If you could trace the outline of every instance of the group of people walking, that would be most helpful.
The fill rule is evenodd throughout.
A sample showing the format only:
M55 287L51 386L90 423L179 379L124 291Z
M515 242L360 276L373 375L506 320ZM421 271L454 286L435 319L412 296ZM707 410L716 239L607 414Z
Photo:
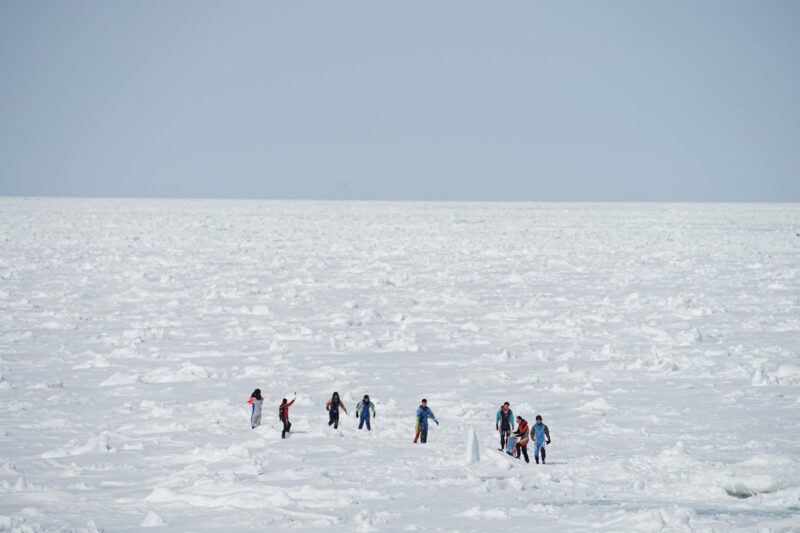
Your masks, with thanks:
M536 424L531 428L525 419L520 416L515 417L509 403L505 402L498 410L496 416L496 428L500 436L500 450L519 459L521 455L529 464L528 448L532 438L534 442L534 457L537 464L544 464L546 459L545 446L551 442L549 428L543 424L541 415L536 415ZM413 443L427 443L429 419L438 425L439 421L427 404L427 400L423 398L416 412L416 423ZM356 407L355 417L359 419L358 429L361 430L365 425L367 430L371 431L370 420L376 418L375 404L370 400L369 394L365 394ZM329 420L327 424L337 430L340 419L340 410L347 414L347 407L336 391L326 403ZM248 400L251 407L251 429L261 426L263 399L260 389L255 389ZM296 393L290 401L283 397L279 409L279 419L282 424L282 439L292 430L289 418L289 408L295 403Z
M251 428L254 429L261 425L262 413L262 408L264 400L261 393L261 389L257 388L253 392L247 402L251 407ZM289 408L295 403L296 395L290 402L284 397L279 407L279 419L283 425L282 432L282 438L286 438L286 434L290 432L291 424L289 420Z
M369 395L365 394L363 398L356 406L356 417L360 420L358 429L362 429L366 425L367 430L371 431L370 419L377 417L374 405L370 400ZM347 409L338 392L334 392L331 398L327 401L326 406L329 416L329 421L328 425L338 429L341 409L347 415ZM251 428L254 429L261 425L263 404L264 400L260 389L256 388L253 392L247 402L251 407ZM279 407L279 419L282 424L282 438L285 439L287 434L291 431L291 423L289 419L289 409L294 403L296 399L296 392L290 402L284 397Z
M374 405L370 400L369 395L365 394L362 400L357 403L355 416L359 419L359 423L358 430L362 429L366 425L367 430L371 431L370 419L375 418L376 414ZM328 426L332 425L334 429L338 429L339 419L339 409L343 410L347 415L347 410L345 404L340 398L338 392L334 392L331 399L326 402L326 409L329 414L329 421Z
M532 438L534 442L534 457L537 464L541 463L545 465L546 455L545 446L551 442L549 428L544 424L541 415L536 416L536 422L531 429L528 422L520 416L515 417L508 401L504 403L497 411L496 418L496 428L500 435L500 450L519 459L521 454L527 463L530 463L527 448Z

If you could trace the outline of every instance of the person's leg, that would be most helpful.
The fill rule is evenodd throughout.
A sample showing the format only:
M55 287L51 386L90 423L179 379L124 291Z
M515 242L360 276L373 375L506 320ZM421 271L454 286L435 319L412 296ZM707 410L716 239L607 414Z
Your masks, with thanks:
M521 450L523 455L524 455L525 461L527 463L529 463L529 458L527 449L527 445L523 445L525 446L521 446Z
M535 446L534 452L535 460L536 464L539 464L539 457L541 448L539 444L537 443Z
M413 441L413 443L417 443L421 433L421 431L419 427L417 427Z
M500 450L504 450L506 446L507 440L507 434L505 430L501 428L500 431Z
M285 439L287 427L286 425L286 421L284 420L282 420L283 427L282 432L282 438Z
M427 441L428 428L423 428L421 431L421 441L424 445Z
M331 411L329 411L329 421L328 425L331 426L334 422L334 413Z
M545 447L541 447L541 452L542 464L545 464L546 452L546 451Z
M370 419L368 418L366 418L365 421L367 430L370 431L371 431Z
M334 429L338 429L339 419L339 412L337 411L334 418Z
M363 427L364 423L364 419L365 418L361 417L359 423L358 429L361 430Z

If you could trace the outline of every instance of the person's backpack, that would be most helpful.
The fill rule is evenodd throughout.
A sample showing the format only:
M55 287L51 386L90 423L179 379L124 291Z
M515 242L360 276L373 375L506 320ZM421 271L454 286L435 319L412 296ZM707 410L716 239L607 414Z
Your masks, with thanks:
M513 435L510 435L508 439L507 447L506 451L509 453L513 453L514 451L514 445L517 439L517 437Z

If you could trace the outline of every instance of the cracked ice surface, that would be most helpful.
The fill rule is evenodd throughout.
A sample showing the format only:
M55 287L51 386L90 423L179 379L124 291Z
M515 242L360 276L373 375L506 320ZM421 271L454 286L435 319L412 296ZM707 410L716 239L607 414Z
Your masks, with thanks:
M800 206L793 204L530 204L287 202L0 198L0 530L130 531L145 527L166 531L374 530L607 530L611 531L800 529L800 239ZM529 421L541 413L553 434L546 466L526 465L495 451L494 413L504 400ZM412 445L414 410L423 396L440 419L425 447ZM372 433L357 432L353 407L365 392L377 403ZM278 432L277 402L295 390L299 398L291 411L294 433L284 442ZM324 403L336 389L349 409L337 432L328 428ZM252 432L245 400L256 386L264 391L264 426ZM464 461L470 426L477 432L480 462Z

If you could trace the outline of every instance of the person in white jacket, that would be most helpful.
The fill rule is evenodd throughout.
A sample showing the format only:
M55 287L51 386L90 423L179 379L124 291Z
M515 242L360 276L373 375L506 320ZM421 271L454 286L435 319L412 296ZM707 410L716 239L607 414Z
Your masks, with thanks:
M260 389L256 388L253 392L248 400L248 404L252 405L251 416L251 428L254 429L261 425L261 421L263 400Z

